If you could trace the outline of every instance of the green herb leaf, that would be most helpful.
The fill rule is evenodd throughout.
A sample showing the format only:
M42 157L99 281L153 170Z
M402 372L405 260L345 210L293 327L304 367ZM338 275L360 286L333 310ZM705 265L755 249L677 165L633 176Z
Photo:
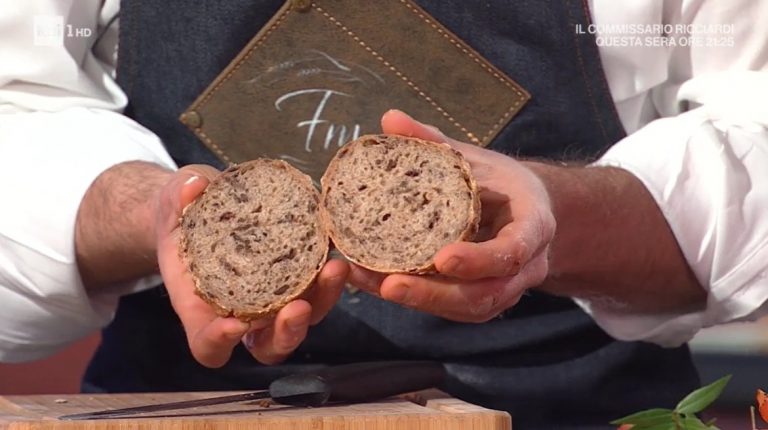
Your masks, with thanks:
M683 428L686 430L719 430L717 427L708 425L703 423L700 419L694 416L687 416L682 420Z
M692 414L700 412L715 400L720 394L731 378L730 374L708 385L692 392L679 402L675 410L677 412L681 414Z
M670 422L656 424L647 426L643 425L640 426L634 425L631 430L678 430L674 423L670 421Z
M673 410L657 408L647 410L629 415L611 422L610 424L616 425L625 424L632 424L636 426L650 426L665 423L672 423Z

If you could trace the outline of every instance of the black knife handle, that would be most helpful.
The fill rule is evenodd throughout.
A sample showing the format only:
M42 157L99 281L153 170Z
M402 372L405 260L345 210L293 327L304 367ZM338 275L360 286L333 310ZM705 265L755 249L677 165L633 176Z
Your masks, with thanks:
M276 380L270 385L269 390L272 399L278 403L297 406L319 406L329 402L363 402L380 399L400 394L439 386L445 378L445 369L441 363L429 361L383 361L381 362L366 362L327 367L313 372L291 375Z

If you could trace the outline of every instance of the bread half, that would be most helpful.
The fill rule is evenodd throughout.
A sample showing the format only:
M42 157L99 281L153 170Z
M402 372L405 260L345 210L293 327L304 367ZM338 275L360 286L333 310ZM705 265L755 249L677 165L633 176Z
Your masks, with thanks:
M391 273L429 273L434 271L433 257L442 247L453 242L471 240L477 231L480 218L480 204L476 183L471 174L469 165L462 156L448 145L395 135L365 135L342 147L332 160L322 179L321 214L331 239L339 251L356 264L378 272Z
M227 169L208 186L204 193L185 209L181 222L181 256L195 280L198 295L213 306L219 315L236 317L245 321L272 316L286 304L302 295L311 285L327 258L329 239L319 219L319 194L309 177L282 161L258 159Z

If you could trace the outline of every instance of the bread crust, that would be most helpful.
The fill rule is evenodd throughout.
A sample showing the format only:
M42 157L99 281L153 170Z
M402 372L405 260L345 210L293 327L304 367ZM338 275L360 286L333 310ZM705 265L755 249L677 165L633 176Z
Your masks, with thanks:
M481 205L477 183L471 171L471 167L462 154L446 143L438 143L412 137L386 134L378 135L364 135L340 148L330 163L325 173L321 179L321 187L320 214L321 220L335 248L350 261L360 266L376 272L383 273L428 274L436 273L436 269L432 258L428 263L420 265L410 265L403 267L383 266L356 258L341 245L339 239L342 234L335 228L327 209L328 194L334 177L339 170L340 158L356 146L371 140L381 143L394 141L399 144L405 144L428 145L439 149L459 161L460 171L471 195L470 207L467 214L465 227L456 242L472 240L478 232L481 215Z
M240 170L251 166L270 165L284 170L298 180L301 185L311 192L319 207L319 194L310 177L304 174L284 161L268 159L255 159L228 168L212 181L203 193L183 210L180 225L181 230L179 246L179 254L187 269L190 273L195 285L195 292L201 299L210 304L217 314L223 317L234 317L246 322L275 316L279 310L292 301L302 297L310 290L328 258L330 245L327 231L321 222L318 231L321 235L321 243L324 244L322 256L317 266L302 279L306 280L299 285L289 288L290 293L274 298L268 306L257 311L250 311L245 309L229 308L224 306L206 292L199 275L195 273L192 259L189 255L189 244L187 239L189 228L189 223L185 222L191 214L195 205L200 205L205 200L212 185L217 182L223 181L226 175L231 175Z

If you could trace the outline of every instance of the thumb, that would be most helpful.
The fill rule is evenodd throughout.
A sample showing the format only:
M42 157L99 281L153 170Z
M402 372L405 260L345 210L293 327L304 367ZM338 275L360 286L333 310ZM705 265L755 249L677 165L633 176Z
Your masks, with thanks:
M180 169L162 189L157 204L156 212L158 217L157 232L161 237L169 234L177 227L184 208L196 199L205 189L208 185L220 172L211 166L203 165L189 165Z
M412 137L439 143L447 143L455 149L461 151L465 156L469 154L473 154L479 149L474 145L460 142L445 135L437 127L419 122L407 114L399 110L392 109L388 111L382 116L381 123L382 131L387 134L395 134Z
M451 139L446 136L436 127L419 122L407 114L399 110L388 110L382 117L381 124L383 132L389 134L395 134L418 138L439 143L449 143Z

